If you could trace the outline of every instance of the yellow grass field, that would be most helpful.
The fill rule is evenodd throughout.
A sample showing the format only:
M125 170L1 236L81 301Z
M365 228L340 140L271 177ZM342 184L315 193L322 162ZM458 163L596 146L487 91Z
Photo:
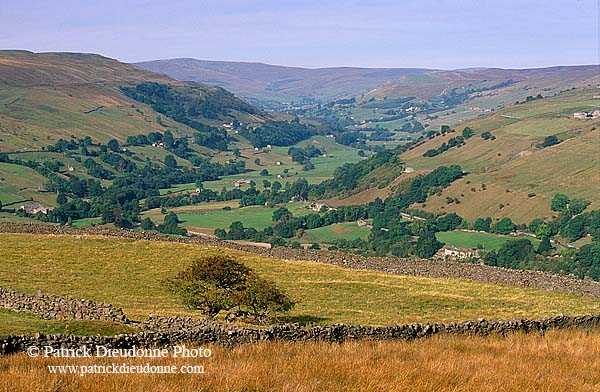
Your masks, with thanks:
M211 358L109 359L104 358L68 359L29 358L24 354L0 357L0 390L13 391L258 391L294 391L298 392L343 391L377 392L382 391L490 391L597 391L600 387L600 331L549 331L545 336L533 335L513 335L505 338L495 337L437 337L413 342L391 341L383 342L365 341L340 344L267 342L242 346L232 350L213 346ZM158 375L136 374L89 374L84 376L69 374L50 374L46 365L107 365L124 362L135 364L204 366L204 374L168 374Z
M208 254L226 252L238 257L249 266L287 291L298 304L284 321L303 322L384 325L411 322L458 322L483 317L487 319L538 318L561 314L582 314L597 313L600 308L600 300L579 295L453 279L438 279L395 275L369 271L358 271L314 262L281 260L261 257L253 254L198 245L169 242L132 240L93 236L13 234L1 234L2 251L0 267L0 287L8 287L33 293L40 289L51 294L68 295L110 303L123 309L126 315L135 320L142 320L150 314L165 315L191 315L195 313L183 307L176 298L164 289L161 282L177 273L192 260ZM5 330L10 319L0 314L0 326ZM20 326L27 332L26 326L24 320Z

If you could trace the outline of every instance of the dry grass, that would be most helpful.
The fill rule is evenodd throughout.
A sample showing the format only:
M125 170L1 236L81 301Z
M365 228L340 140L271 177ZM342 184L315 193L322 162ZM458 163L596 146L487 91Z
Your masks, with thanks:
M227 349L212 346L212 357L208 359L70 359L31 359L23 354L0 357L0 390L23 391L293 391L303 392L324 391L596 391L600 386L600 331L551 331L544 336L534 335L516 335L505 338L493 337L439 337L413 342L380 342L366 341L341 344L268 342ZM199 375L49 375L46 365L79 365L108 364L117 363L164 365L203 365L206 373Z
M51 294L68 295L110 303L121 308L132 319L143 319L149 314L194 314L179 304L178 299L163 289L161 281L175 274L194 259L210 254L225 252L239 257L245 263L286 290L298 304L287 321L303 322L367 324L376 325L424 321L460 321L482 317L489 319L508 319L520 317L545 317L560 314L584 314L597 312L600 301L596 299L578 295L452 279L438 279L395 275L369 271L357 271L319 263L265 258L252 254L196 245L157 241L144 241L92 236L1 234L2 251L0 266L0 286L33 292L42 289ZM0 314L0 325L7 322Z
M458 164L469 173L463 180L457 181L443 191L441 195L428 198L425 209L434 213L455 212L471 221L478 216L500 218L509 216L517 223L528 223L535 218L550 217L549 201L556 193L563 192L572 197L582 197L594 203L589 209L597 208L600 192L600 142L600 120L578 120L572 118L573 112L596 109L599 104L590 98L594 93L592 89L582 89L520 105L508 107L490 115L455 126L459 132L437 137L402 155L407 165L416 169L432 169L441 165ZM429 149L437 148L450 138L458 135L464 126L470 126L475 132L475 136L467 140L465 145L459 148L453 148L435 157L429 158L421 156ZM550 148L539 149L534 146L549 135L557 135L563 142ZM491 131L498 139L485 141L479 135L485 131ZM459 198L462 203L446 205L446 197ZM472 187L478 188L484 182L488 189L484 192L471 192ZM536 193L535 197L527 196Z

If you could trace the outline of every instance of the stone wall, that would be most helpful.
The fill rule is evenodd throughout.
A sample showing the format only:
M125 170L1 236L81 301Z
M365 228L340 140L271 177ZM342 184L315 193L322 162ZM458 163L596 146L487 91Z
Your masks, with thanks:
M109 304L95 302L90 300L59 296L39 293L35 295L31 295L7 288L0 288L0 308L20 312L30 313L44 319L70 319L93 320L100 320L118 322L126 322L127 320L121 308L116 308Z
M165 237L155 232L134 231L106 226L79 228L46 224L30 224L0 223L0 233L62 234L77 235L98 235L132 239L153 240L199 244L207 246L215 246L249 252L263 256L283 259L321 262L347 268L372 270L403 275L439 278L451 278L466 279L496 284L501 284L534 288L553 291L570 292L600 298L600 283L589 280L583 280L571 275L564 275L539 271L507 269L482 265L449 261L433 261L418 259L407 259L392 257L368 257L324 250L296 250L288 248L279 248L269 249L200 237L176 238Z
M440 335L468 335L472 336L505 335L515 333L541 333L553 329L572 329L579 328L590 329L600 327L600 314L586 316L560 316L538 320L521 319L502 321L488 321L483 319L459 323L409 324L382 327L345 325L341 324L325 326L304 327L294 324L272 326L263 329L245 328L191 320L187 318L168 318L156 319L148 322L155 327L164 321L169 328L151 332L142 332L135 334L119 335L111 337L99 336L43 335L37 334L33 336L18 335L0 336L0 355L26 351L28 346L51 346L55 348L78 348L84 345L92 346L101 345L111 348L129 349L135 346L139 348L165 347L184 343L190 345L214 344L230 347L238 345L263 341L319 341L335 343L356 340L411 340ZM173 329L176 324L179 329Z

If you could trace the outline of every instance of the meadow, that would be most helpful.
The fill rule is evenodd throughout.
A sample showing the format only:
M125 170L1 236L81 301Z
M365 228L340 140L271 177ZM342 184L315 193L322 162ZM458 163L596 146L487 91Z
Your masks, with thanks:
M112 391L133 390L156 391L293 391L301 392L338 391L374 392L385 391L450 391L457 392L486 391L596 391L600 383L600 374L596 371L600 363L600 332L596 330L583 331L549 331L543 336L537 334L496 337L440 336L413 342L397 341L363 341L340 344L318 343L265 342L228 349L210 346L213 355L209 358L193 358L127 359L129 364L174 365L204 365L204 374L149 375L145 374L107 375L48 374L47 365L110 365L115 359L99 358L86 358L71 360L56 358L30 358L23 354L0 357L0 389L15 391L44 390L79 391Z
M249 206L240 208L238 199L233 201L221 202L202 203L197 205L171 208L167 209L167 212L175 212L181 222L181 225L194 231L212 235L215 228L228 228L231 223L238 221L242 222L245 227L253 227L260 230L264 229L272 224L272 216L274 212L279 206L274 208L261 205L257 206ZM299 216L314 212L307 208L307 203L291 203L280 206L286 208L296 216ZM143 213L142 216L151 218L157 224L162 223L164 218L159 209L152 209Z
M27 167L5 163L0 163L0 201L3 205L32 199L46 205L55 205L56 194L52 193L43 193L37 191L42 188L49 181L34 170Z
M347 223L340 223L313 229L306 230L298 242L305 243L331 243L337 239L353 240L358 238L367 239L370 233L370 228L364 227L359 227L356 222L351 222Z
M290 147L279 147L275 146L269 149L265 148L257 151L246 141L241 138L229 148L238 148L240 152L240 159L244 160L247 169L245 173L226 176L214 181L204 181L203 186L219 193L224 187L229 190L234 189L236 182L241 179L248 179L254 181L257 189L263 190L263 179L270 182L277 181L283 184L305 178L310 184L315 184L331 178L336 168L346 163L354 163L361 160L356 149L338 144L331 138L323 136L315 136L304 141L297 143L295 147L303 148L309 145L313 145L322 150L327 156L316 157L311 159L315 169L304 172L302 165L292 161L287 152ZM195 183L187 183L160 190L161 195L189 191L194 191L197 187ZM232 151L218 152L211 160L222 163L236 159ZM245 190L249 188L249 184L241 184L240 189ZM268 175L260 175L262 170L268 170ZM254 163L257 158L261 164Z
M447 232L436 232L436 238L447 245L449 245L464 248L474 248L481 247L486 250L497 250L505 243L510 240L520 239L523 238L528 239L535 245L539 244L540 240L527 236L519 237L486 233L457 231L451 231Z
M281 321L324 324L337 323L383 325L412 322L456 322L483 317L487 319L508 319L526 317L544 317L560 314L587 314L597 312L600 300L573 294L461 280L403 276L370 271L346 269L316 262L279 260L242 252L198 245L169 242L118 239L112 237L18 234L0 234L3 247L0 281L2 286L33 293L40 289L49 294L67 295L109 303L122 308L128 317L135 320L142 320L150 314L161 315L199 315L179 304L179 300L165 290L162 282L182 269L192 261L205 255L226 253L238 258L247 265L285 290L298 305ZM3 313L0 317L0 330L15 329L30 331L36 328L37 321L21 318L17 324L14 316Z

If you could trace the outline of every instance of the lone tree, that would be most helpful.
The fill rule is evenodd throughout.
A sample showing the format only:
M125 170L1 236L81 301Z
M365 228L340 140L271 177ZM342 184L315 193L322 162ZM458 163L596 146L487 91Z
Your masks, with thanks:
M189 308L198 310L210 318L214 318L222 312L226 312L226 319L231 320L237 318L251 319L255 321L262 322L269 320L278 313L289 311L294 306L294 302L272 282L264 279L248 267L231 257L222 255L204 257L195 261L188 267L179 273L173 278L167 280L165 284L169 291L179 296L183 303Z
M187 234L187 230L184 228L178 225L180 222L177 215L172 211L165 216L163 224L158 225L156 228L159 232L166 234L170 234L183 235Z
M165 158L164 162L167 167L172 168L176 168L177 166L177 162L173 155L167 155Z
M119 142L115 139L111 139L107 144L108 149L109 149L114 152L118 152L120 151L120 147Z

